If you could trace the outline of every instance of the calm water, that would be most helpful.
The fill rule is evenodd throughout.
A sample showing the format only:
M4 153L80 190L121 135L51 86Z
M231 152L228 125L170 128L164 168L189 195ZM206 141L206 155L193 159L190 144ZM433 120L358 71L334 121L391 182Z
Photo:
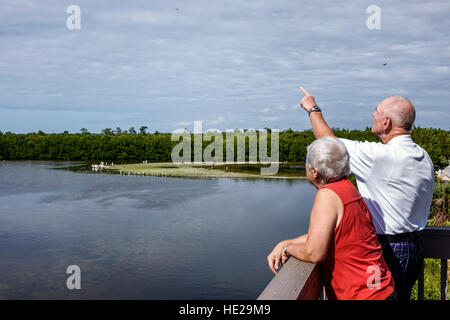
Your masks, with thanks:
M306 233L315 189L304 180L185 179L142 176L123 176L104 173L99 174L54 169L81 164L72 162L2 162L0 167L0 299L252 299L256 298L272 278L265 258L277 241ZM66 285L68 265L78 265L81 270L81 290L68 290Z

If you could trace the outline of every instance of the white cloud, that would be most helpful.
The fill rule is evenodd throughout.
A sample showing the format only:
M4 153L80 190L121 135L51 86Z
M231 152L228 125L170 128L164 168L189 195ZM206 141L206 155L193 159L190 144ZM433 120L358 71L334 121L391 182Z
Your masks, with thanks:
M262 121L271 122L277 121L281 118L273 116L265 116L267 117L262 117L261 119Z
M219 124L224 122L225 120L225 118L221 115L219 115L217 119L213 120L210 120L209 123L212 124Z

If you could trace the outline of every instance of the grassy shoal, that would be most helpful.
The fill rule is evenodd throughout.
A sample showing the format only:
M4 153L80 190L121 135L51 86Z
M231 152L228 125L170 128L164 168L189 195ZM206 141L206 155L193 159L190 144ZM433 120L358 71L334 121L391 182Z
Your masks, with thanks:
M128 174L145 175L171 177L211 178L252 178L275 179L305 179L306 177L302 175L289 175L278 173L275 175L264 175L258 170L252 172L235 170L231 171L227 171L229 167L236 166L236 164L228 164L222 163L218 164L204 163L184 163L162 162L160 163L144 163L124 164L109 166L106 169L118 171L122 174Z

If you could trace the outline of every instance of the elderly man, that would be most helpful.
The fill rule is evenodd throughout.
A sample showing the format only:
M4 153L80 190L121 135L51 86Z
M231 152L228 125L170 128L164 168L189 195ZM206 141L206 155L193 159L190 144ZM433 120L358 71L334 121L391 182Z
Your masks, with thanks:
M386 99L379 104L373 114L373 123L372 132L380 138L382 143L352 141L345 139L340 139L345 145L350 155L350 170L356 176L358 188L371 212L378 237L383 249L383 256L393 275L398 299L407 301L410 297L411 290L419 275L423 262L423 247L419 232L426 226L433 193L434 179L434 173L433 164L428 154L412 140L410 133L415 117L415 109L413 105L408 99L397 96L393 96ZM300 103L301 107L308 112L316 138L334 135L322 116L322 112L315 102L314 97L301 86L304 96Z

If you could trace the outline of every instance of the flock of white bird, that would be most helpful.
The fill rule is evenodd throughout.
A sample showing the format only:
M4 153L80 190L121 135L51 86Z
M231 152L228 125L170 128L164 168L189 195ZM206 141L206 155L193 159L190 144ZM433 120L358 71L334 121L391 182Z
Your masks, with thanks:
M92 164L92 170L96 171L108 168L110 166L113 166L114 164L115 163L110 163L112 164L108 165L108 163L101 162L100 164Z
M100 164L92 164L91 166L93 171L98 171L109 168L109 167L114 165L113 161L112 163L108 165L108 163L100 162ZM124 172L120 170L120 175L130 175L134 173L126 172ZM145 173L141 172L137 172L133 175L145 175ZM146 160L141 163L146 164L148 163L148 160ZM157 174L160 176L168 176L165 174Z

